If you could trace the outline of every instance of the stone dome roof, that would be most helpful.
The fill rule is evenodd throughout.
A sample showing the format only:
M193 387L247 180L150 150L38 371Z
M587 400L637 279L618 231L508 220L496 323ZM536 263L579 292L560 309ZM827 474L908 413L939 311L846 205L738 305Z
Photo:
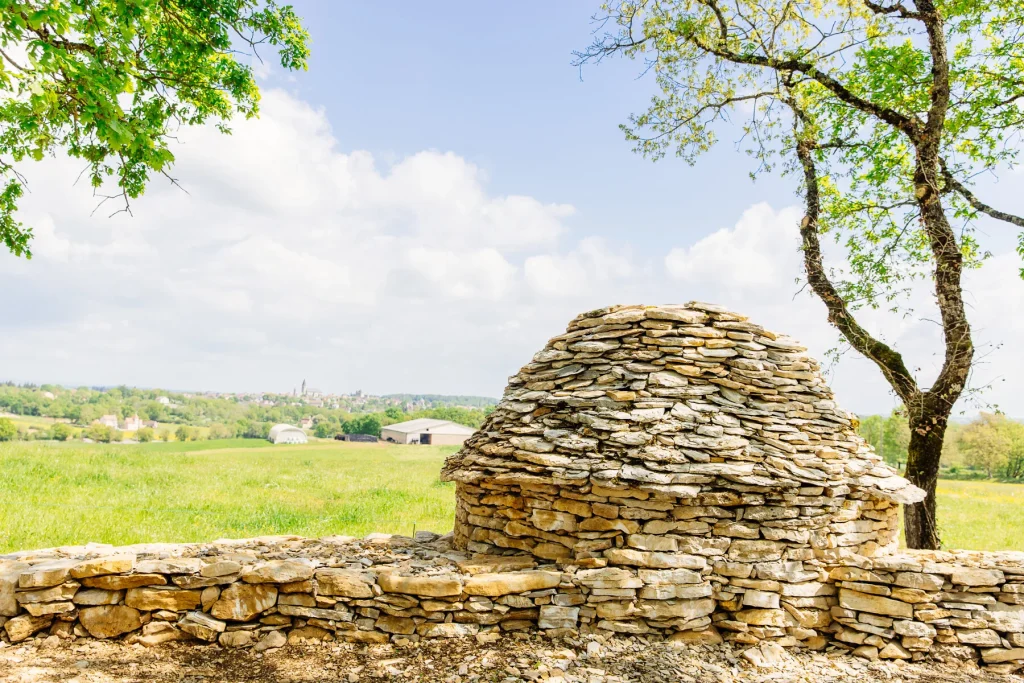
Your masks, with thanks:
M480 430L444 463L443 479L470 484L482 482L515 485L599 486L605 489L641 489L687 499L711 488L748 492L823 486L826 495L845 496L851 493L899 503L919 502L926 495L886 464L855 431L855 417L839 409L817 363L800 344L715 305L693 302L683 305L613 306L583 313L571 321L565 333L553 338L510 381L501 401Z

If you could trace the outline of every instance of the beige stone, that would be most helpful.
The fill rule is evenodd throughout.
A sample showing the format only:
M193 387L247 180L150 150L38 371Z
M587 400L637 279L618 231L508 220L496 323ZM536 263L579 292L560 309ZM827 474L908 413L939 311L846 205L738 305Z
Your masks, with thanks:
M468 578L463 589L467 594L494 597L511 594L556 587L561 581L561 572L536 570L523 572L505 573L481 574Z
M79 579L104 575L129 573L133 571L135 567L136 558L135 554L125 553L86 560L77 563L70 570L71 577Z
M111 638L140 629L142 625L141 616L138 610L131 607L120 605L102 605L80 609L79 621L92 637L99 638Z
M382 644L389 642L389 637L387 633L375 631L338 631L338 637L345 641L363 644Z
M76 582L68 582L63 584L49 588L39 590L18 592L16 595L17 602L22 605L36 603L71 600L75 595L81 585Z
M256 565L243 571L240 578L247 583L288 583L307 580L313 577L314 569L310 562L302 560L275 560Z
M385 592L390 592L432 597L457 596L462 593L462 583L459 577L453 574L422 575L416 576L404 576L397 572L386 572L378 575L377 582Z
M940 591L944 583L944 576L914 572L900 572L895 575L894 585L899 586L919 589L927 591Z
M423 624L417 628L417 633L423 637L428 638L455 638L476 635L480 629L479 625L473 624L466 624L454 623L435 623Z
M913 617L913 607L908 604L887 598L863 593L842 588L839 592L839 603L843 608L908 619Z
M124 591L111 591L100 589L83 589L74 594L73 602L78 605L90 606L115 605L121 602L124 597Z
M1013 662L1024 661L1024 647L1008 649L996 648L985 649L981 650L982 659L987 664L996 664L1006 662Z
M48 616L36 617L29 615L23 615L8 620L3 625L11 642L15 643L23 641L35 633L49 627L53 622L54 616Z
M128 589L125 598L125 605L144 611L149 611L163 609L174 611L185 611L195 609L201 602L201 592L197 590L183 590L171 588L147 587Z
M244 647L250 645L252 641L252 633L249 631L232 631L219 634L218 642L223 646L229 648L235 648Z
M181 574L195 574L199 573L204 563L198 558L182 558L174 558L147 560L139 561L136 566L135 571L141 574L168 574L172 575Z
M150 586L167 585L167 580L165 576L158 574L133 574L131 575L109 575L82 579L82 584L87 587L108 590L122 590Z
M199 572L201 576L209 578L216 578L234 575L240 572L242 568L241 564L237 562L229 560L218 560L203 565Z
M375 625L377 629L386 633L404 635L410 635L414 633L416 625L413 619L410 618L385 615L377 619Z
M18 584L21 589L46 588L59 585L69 578L71 569L77 564L77 560L55 560L34 565L19 574Z
M951 577L951 582L956 585L969 586L994 586L1002 584L1005 579L1003 572L998 570L980 569L962 568L954 571Z
M75 611L75 606L72 602L66 601L61 602L41 603L32 603L24 604L23 607L29 614L35 617L50 615L65 614Z
M357 598L369 598L373 596L372 581L367 575L359 571L344 569L317 569L315 575L319 594L324 595Z
M236 583L230 585L222 591L220 597L212 606L210 614L217 619L237 621L250 621L262 612L269 609L275 605L279 591L273 586L262 584L244 584Z
M288 644L296 644L308 641L318 641L333 640L333 635L329 630L314 626L306 626L295 628L290 631L287 638Z
M194 611L189 613L179 621L178 626L181 630L189 634L198 639L209 642L213 642L217 640L219 635L225 631L226 627L226 623L202 612Z

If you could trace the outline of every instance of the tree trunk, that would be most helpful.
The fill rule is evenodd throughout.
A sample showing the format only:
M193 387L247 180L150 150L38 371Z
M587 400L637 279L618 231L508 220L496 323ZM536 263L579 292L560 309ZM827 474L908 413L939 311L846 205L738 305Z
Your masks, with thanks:
M911 432L905 478L928 493L926 499L920 503L904 506L904 533L907 547L917 549L939 549L940 542L936 520L936 487L943 441L948 421L949 411L941 402L933 403L922 401L922 405L910 409L909 424Z

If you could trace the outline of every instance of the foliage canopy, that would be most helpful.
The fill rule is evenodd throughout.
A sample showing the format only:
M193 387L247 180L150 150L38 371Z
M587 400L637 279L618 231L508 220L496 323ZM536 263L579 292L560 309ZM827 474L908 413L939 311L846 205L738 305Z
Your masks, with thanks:
M229 132L225 122L235 115L252 117L258 114L259 93L251 66L238 58L266 43L276 48L284 69L306 69L309 37L291 6L280 6L273 0L0 0L0 182L0 239L13 254L30 257L31 229L15 218L17 205L27 186L23 162L62 153L86 163L84 174L98 194L112 181L118 190L102 199L116 198L128 210L130 200L141 195L153 174L167 175L174 158L168 143L178 128L213 121L224 132Z

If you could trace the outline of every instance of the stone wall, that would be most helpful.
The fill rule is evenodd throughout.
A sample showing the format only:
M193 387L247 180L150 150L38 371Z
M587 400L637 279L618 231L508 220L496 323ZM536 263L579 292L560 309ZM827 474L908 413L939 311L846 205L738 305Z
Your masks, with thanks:
M691 643L731 641L741 646L766 641L812 649L843 648L868 658L921 659L938 646L959 648L959 653L1005 669L1024 665L1024 553L912 552L869 558L846 551L822 552L801 561L769 557L745 562L694 554L686 567L588 566L539 560L530 555L475 556L452 547L451 538L422 533L415 539L383 535L315 540L281 537L191 545L68 548L0 556L0 635L11 643L33 638L121 638L146 645L185 640L264 650L297 641L332 639L362 643L473 636L485 642L504 632L543 630L551 636L570 633L630 633Z

